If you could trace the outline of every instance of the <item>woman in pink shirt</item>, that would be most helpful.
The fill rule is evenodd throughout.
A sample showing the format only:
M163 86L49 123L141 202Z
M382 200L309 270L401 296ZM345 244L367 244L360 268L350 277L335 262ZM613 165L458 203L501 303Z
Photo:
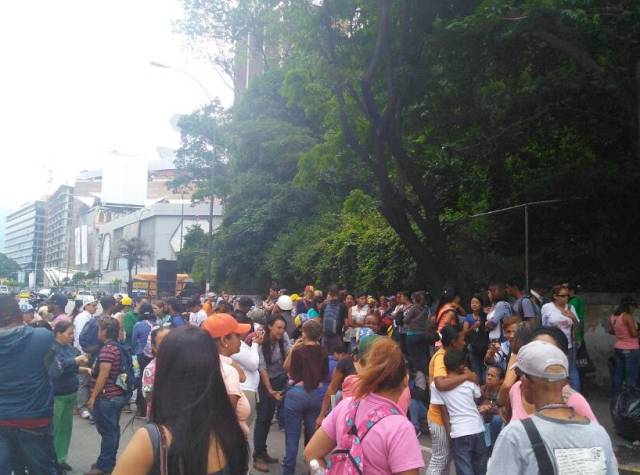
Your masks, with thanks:
M635 319L634 314L638 306L635 300L631 297L624 297L614 312L609 318L609 333L615 335L616 339L614 346L615 354L615 368L613 378L613 396L617 395L625 383L631 386L636 386L638 378L638 372L640 368L640 346L638 338L638 325Z
M511 421L525 419L535 412L535 406L524 399L522 393L520 380L518 381L509 389L509 400L511 408ZM568 384L563 387L563 398L568 407L574 408L575 414L586 417L593 422L598 423L597 419L593 413L589 404L581 394L573 389ZM568 344L567 339L563 332L555 327L542 327L534 331L533 340L541 340L552 344L556 346L566 354L568 351Z
M409 475L418 475L424 464L419 443L412 424L397 403L408 382L407 370L402 353L397 343L387 337L380 337L373 342L366 356L366 364L359 373L360 380L353 398L346 398L327 416L305 449L305 461L317 460L324 467L324 457L331 454L332 467L328 473L355 473L359 471L368 475L398 474ZM343 452L349 452L353 460L359 461L358 467L348 465L353 463ZM355 426L357 435L353 435Z

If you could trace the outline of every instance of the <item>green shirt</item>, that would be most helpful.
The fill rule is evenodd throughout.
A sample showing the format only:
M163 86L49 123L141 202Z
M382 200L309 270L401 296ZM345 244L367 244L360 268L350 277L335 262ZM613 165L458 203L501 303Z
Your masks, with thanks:
M123 322L124 328L126 335L126 341L131 347L132 341L133 328L135 324L138 320L138 315L131 309L124 315Z
M578 328L576 334L576 340L578 344L581 344L584 339L584 333L585 311L585 307L584 303L581 298L577 296L573 296L568 303L573 306L579 319L579 323Z

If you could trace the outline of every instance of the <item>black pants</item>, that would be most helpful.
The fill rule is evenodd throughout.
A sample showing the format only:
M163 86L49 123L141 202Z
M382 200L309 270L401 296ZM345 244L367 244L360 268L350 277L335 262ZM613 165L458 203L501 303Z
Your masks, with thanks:
M143 354L136 355L140 370L140 377L137 382L136 401L136 414L143 417L146 416L146 401L142 393L142 383L141 385L142 375L144 370L151 360L150 358Z
M259 401L256 407L256 419L254 431L254 459L257 457L267 453L267 438L272 420L275 412L278 401L269 394L266 388L261 382L258 389ZM269 379L273 390L280 391L285 389L286 381L286 375L280 376Z

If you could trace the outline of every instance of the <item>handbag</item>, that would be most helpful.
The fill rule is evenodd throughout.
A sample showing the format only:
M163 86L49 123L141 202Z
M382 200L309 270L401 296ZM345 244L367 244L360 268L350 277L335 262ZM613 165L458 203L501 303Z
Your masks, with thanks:
M577 350L576 357L576 366L579 371L587 374L596 372L595 366L590 357L587 348L586 341L583 340Z

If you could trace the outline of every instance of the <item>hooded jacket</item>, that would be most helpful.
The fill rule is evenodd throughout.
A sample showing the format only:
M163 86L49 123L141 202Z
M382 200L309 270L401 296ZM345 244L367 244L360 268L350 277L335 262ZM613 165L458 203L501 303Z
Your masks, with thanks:
M48 373L48 368L55 362L54 354L51 350L54 340L52 332L42 328L34 328L27 326L17 326L15 327L0 327L0 420L13 420L51 418L53 411L53 392Z

